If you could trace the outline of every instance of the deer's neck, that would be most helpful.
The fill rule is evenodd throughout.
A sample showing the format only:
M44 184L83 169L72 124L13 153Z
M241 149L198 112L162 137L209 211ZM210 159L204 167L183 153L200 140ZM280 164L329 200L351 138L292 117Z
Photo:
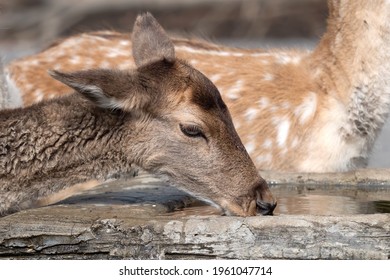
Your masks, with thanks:
M124 156L120 142L123 137L131 138L131 131L125 129L124 124L130 116L118 114L107 114L92 106L86 101L82 101L77 95L36 105L24 110L6 111L0 114L0 193L1 201L0 212L5 212L8 208L17 207L25 200L33 201L72 185L82 183L92 179L102 180L118 172L127 172L131 170L132 161L128 155ZM131 124L126 123L126 128L131 128Z
M347 124L344 128L345 135L365 138L372 142L376 137L388 115L390 107L390 53L390 1L345 1L331 0L330 5L330 15L327 32L313 54L315 72L319 75L321 84L327 93L343 105L346 111Z

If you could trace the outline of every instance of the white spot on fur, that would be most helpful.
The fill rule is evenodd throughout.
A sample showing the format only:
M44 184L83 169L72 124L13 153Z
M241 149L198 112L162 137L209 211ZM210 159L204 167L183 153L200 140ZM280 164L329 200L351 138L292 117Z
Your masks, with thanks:
M83 68L86 69L90 69L94 67L95 63L95 61L94 60L90 58L87 58L83 60Z
M221 74L215 74L210 76L210 80L214 83L215 83L220 80L221 76Z
M246 149L249 154L253 153L255 151L256 145L254 141L251 141L249 142L244 145Z
M73 37L73 38L68 39L62 42L61 45L63 48L67 48L72 49L75 45L80 44L82 44L82 40L84 39L80 38Z
M38 59L34 59L35 60L31 60L29 63L32 65L37 66L35 65L40 65L40 61Z
M116 58L122 55L118 54L120 53L113 52L109 52L108 54L107 52L107 57L112 58Z
M309 92L309 93L305 98L302 103L298 106L295 108L294 113L299 119L299 123L302 125L306 123L315 113L317 108L317 95L313 92Z
M98 49L98 53L107 53L107 56L111 58L124 57L128 57L129 53L129 50L126 50L118 48L116 44L116 47L108 47L103 45L104 46L100 46L96 49Z
M293 58L292 56L291 63L296 65L300 63L301 61L301 57L299 56L294 56Z
M236 100L236 99L240 98L240 92L242 89L243 85L243 81L241 80L237 80L233 86L229 88L225 95L228 98L232 100Z
M267 153L256 157L256 164L260 165L263 164L270 164L272 162L272 158L273 158L271 153Z
M248 153L250 154L254 152L257 146L256 143L256 136L255 134L252 134L248 135L247 139L245 140L247 140L245 145L244 145Z
M278 125L276 129L277 133L277 143L279 147L284 147L289 134L290 125L290 121L286 119L282 119Z
M81 58L79 57L81 56L73 56L75 57L71 57L69 60L69 63L76 65L81 64L82 62Z
M278 54L274 54L274 55L276 59L277 63L284 64L297 64L301 61L301 57L296 55L294 56L290 55L286 53L276 53Z
M271 54L266 52L263 52L259 53L251 53L250 56L253 57L258 57L271 56Z
M275 78L274 77L271 73L266 73L265 75L264 73L263 80L266 81L271 81Z
M58 63L54 65L53 70L59 70L60 71L61 70L63 66L59 63Z
M129 46L130 44L130 42L126 40L120 40L119 44L122 46Z
M241 127L241 123L235 118L234 120L233 118L233 122L235 129L239 129Z
M265 140L262 146L266 149L271 149L273 144L273 141L269 138Z
M43 100L44 96L43 92L40 90L35 90L34 92L35 100L38 102L42 100Z
M258 109L252 108L250 108L246 110L245 115L246 120L249 122L253 121L256 117L258 113Z
M25 85L24 83L24 87L25 91L32 91L34 87L34 85L26 83Z
M263 97L257 102L258 104L260 109L264 109L268 107L270 102L269 103L269 99L267 97Z

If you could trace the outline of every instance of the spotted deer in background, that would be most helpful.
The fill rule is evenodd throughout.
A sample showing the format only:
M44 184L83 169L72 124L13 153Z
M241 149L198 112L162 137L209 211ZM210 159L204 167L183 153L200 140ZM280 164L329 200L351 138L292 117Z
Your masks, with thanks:
M283 171L324 172L344 171L366 166L368 157L375 141L389 113L390 91L390 68L389 64L390 50L390 2L385 0L363 1L348 1L330 0L327 31L314 51L280 50L247 50L220 46L197 40L173 39L178 57L193 64L216 84L232 115L234 124L250 155L258 168ZM20 98L17 105L26 106L42 100L69 93L71 89L51 78L47 73L48 68L64 71L94 68L128 69L135 64L129 53L132 43L128 35L107 31L77 35L56 43L41 53L14 62L7 66L9 87L15 90L14 97Z
M95 179L97 183L118 174L130 172L135 165L164 179L169 183L223 208L226 213L243 216L262 214L271 214L276 205L266 183L260 176L235 130L228 110L214 84L198 71L185 62L176 58L173 43L150 13L137 18L133 32L133 55L137 68L122 70L97 69L71 72L52 71L51 75L57 80L73 89L75 93L22 108L0 110L0 216L38 205L46 197L78 184L88 184Z

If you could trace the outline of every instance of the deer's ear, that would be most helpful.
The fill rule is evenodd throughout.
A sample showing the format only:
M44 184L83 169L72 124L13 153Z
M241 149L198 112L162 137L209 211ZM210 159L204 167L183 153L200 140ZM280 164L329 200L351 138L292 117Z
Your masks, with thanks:
M137 67L143 66L155 62L164 60L173 63L175 60L175 56L174 45L164 30L156 20L149 12L138 16L135 22L132 35L133 49L133 56Z
M126 72L103 69L97 69L68 73L64 73L54 70L49 72L50 75L57 80L72 88L97 105L98 107L110 109L119 109L127 111L145 108L150 101L150 95L140 90L140 89L135 78Z

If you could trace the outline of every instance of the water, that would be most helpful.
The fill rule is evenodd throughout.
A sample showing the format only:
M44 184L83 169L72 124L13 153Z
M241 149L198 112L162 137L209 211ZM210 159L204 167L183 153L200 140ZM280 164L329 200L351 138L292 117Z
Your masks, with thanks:
M271 189L273 194L278 200L278 206L275 210L275 215L285 214L290 215L300 214L315 215L330 215L334 216L345 215L363 214L386 213L390 213L390 190L388 187L380 186L358 187L360 186L279 186Z
M336 216L360 214L390 213L390 200L362 201L357 201L348 197L339 197L323 195L310 196L304 195L302 196L291 197L293 196L279 198L278 203L278 207L275 209L274 216L283 215L309 215L332 216ZM214 207L207 205L198 205L193 207L191 206L185 208L162 214L159 216L168 216L177 218L189 216L199 216L222 215L222 211Z
M199 200L178 189L171 187L148 175L143 175L127 180L121 180L108 183L60 202L58 204L73 204L118 205L130 205L138 211L154 209L149 215L176 217L222 215L222 211ZM328 215L332 216L383 213L390 213L390 186L323 186L315 185L311 186L287 185L273 185L270 189L279 202L273 215Z
M367 187L351 186L274 186L271 190L278 201L278 205L273 215L313 215L336 216L362 214L390 213L390 188L387 186L371 186ZM180 209L164 214L165 215L176 217L195 216L220 215L223 213L216 208L201 202L197 202L184 208Z

